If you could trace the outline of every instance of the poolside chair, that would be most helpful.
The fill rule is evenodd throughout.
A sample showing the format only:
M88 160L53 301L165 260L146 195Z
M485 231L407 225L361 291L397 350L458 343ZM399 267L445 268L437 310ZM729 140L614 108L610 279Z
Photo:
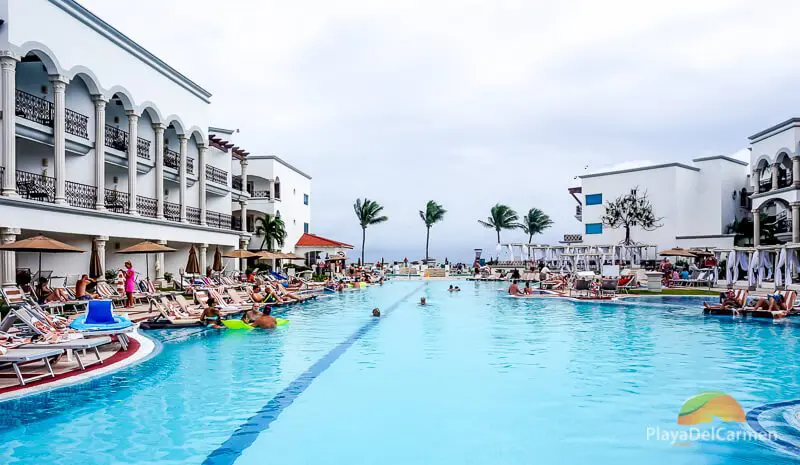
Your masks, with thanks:
M202 314L203 308L194 304L189 303L182 294L176 294L174 297L176 303L181 309L185 313L191 315L196 315L198 316Z
M106 282L98 282L96 288L97 292L102 298L111 300L114 306L118 307L124 305L126 298L123 294L119 294L115 287L113 287Z
M10 349L4 354L0 354L0 368L7 366L12 366L20 385L24 386L29 383L35 381L48 377L52 378L55 377L50 360L63 354L63 350L56 348L16 348ZM20 369L20 365L34 362L43 361L48 373L24 377Z
M574 293L579 296L582 292L586 296L588 296L590 292L590 281L579 279L575 281L573 286L570 290L570 297Z
M157 298L154 297L149 299L151 309L155 309L158 313L158 315L149 321L152 321L166 320L175 325L200 324L200 322L197 316L192 317L192 316L184 312L178 307L174 307L165 297Z
M84 337L68 341L51 343L39 343L37 342L24 344L18 347L29 349L61 349L67 351L68 359L74 357L79 366L80 370L84 370L89 366L96 364L104 364L99 351L99 347L112 343L112 338L105 336L101 337L92 337L88 338ZM84 352L88 350L92 350L96 358L95 360L87 363L81 357L80 351Z
M617 295L618 287L618 279L615 278L611 279L603 279L601 282L600 292L600 296L612 296L612 297Z

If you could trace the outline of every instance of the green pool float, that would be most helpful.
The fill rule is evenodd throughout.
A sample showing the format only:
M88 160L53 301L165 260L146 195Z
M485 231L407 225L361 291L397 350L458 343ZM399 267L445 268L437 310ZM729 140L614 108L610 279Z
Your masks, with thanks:
M229 329L233 330L254 329L254 327L247 323L239 319L229 319L227 320L222 320L222 323ZM276 318L276 326L281 326L286 324L290 321L288 319Z

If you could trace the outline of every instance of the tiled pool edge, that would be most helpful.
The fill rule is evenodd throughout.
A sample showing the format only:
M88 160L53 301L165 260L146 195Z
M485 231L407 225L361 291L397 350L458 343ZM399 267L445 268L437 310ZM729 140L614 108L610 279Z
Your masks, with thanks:
M48 383L34 386L24 389L0 394L0 403L10 400L16 399L57 389L64 387L85 383L94 379L108 375L142 362L156 355L159 347L154 340L136 331L129 336L135 338L140 345L136 353L118 362L91 371L67 378L61 379Z
M384 310L380 318L373 318L359 328L344 341L339 344L316 362L280 392L273 397L254 415L232 433L230 437L217 448L203 461L203 465L232 465L241 455L244 450L251 446L261 432L269 428L270 424L306 390L316 378L324 372L361 337L387 317L400 305L428 284L424 283L415 288Z

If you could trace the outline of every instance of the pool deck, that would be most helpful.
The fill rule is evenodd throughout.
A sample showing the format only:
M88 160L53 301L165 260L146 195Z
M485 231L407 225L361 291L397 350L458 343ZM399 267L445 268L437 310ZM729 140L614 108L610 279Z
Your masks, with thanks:
M127 351L122 351L118 341L103 346L99 349L103 364L94 364L81 371L75 360L68 361L66 356L62 356L57 363L52 364L55 378L44 378L21 387L11 368L0 370L0 401L2 401L46 391L73 384L81 383L93 378L103 376L139 362L154 352L156 346L154 342L135 331L129 334L130 340L130 345ZM44 373L45 368L43 363L35 362L21 366L21 371L25 375ZM93 355L87 354L86 360L94 360Z

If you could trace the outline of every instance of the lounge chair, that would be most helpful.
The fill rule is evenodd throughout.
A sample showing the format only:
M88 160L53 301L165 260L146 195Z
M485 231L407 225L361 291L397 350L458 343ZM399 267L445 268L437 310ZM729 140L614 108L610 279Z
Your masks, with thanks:
M182 294L176 294L174 297L176 303L181 309L185 313L191 315L195 315L200 316L203 312L203 308L188 302Z
M118 307L125 304L126 298L124 295L118 293L116 289L106 282L98 282L96 288L97 292L102 298L111 300L114 306Z
M618 289L618 279L614 278L612 279L603 279L601 282L600 293L601 297L604 296L616 296Z
M15 348L9 350L4 354L0 354L0 367L7 366L11 366L16 374L19 384L23 386L28 383L48 377L55 377L49 358L61 356L64 350L56 348ZM37 361L43 361L47 369L47 373L39 375L24 377L20 369L20 365Z
M184 312L178 307L173 306L164 296L160 298L152 298L149 300L151 309L156 309L159 313L159 315L149 321L153 322L154 321L165 320L174 325L179 325L183 326L188 325L201 325L197 315L196 317Z
M570 295L574 293L578 295L582 293L586 296L588 296L590 291L590 282L586 280L579 279L575 281L573 286L570 290Z
M20 348L31 349L59 349L66 350L69 360L73 355L81 370L85 370L87 367L98 363L103 365L103 361L99 352L99 347L108 344L112 342L111 338L107 336L102 337L86 338L80 338L68 341L52 343L29 343L19 346ZM95 353L96 360L87 363L83 361L79 351L86 351L91 350Z

